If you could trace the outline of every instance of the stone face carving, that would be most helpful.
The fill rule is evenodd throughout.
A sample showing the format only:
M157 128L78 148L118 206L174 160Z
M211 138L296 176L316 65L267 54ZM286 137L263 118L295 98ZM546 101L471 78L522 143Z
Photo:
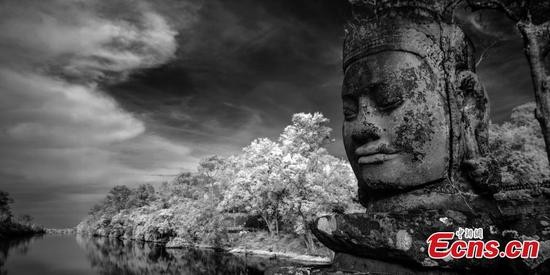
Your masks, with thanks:
M459 227L484 228L487 238L505 241L510 230L531 238L539 237L540 230L529 225L529 220L544 218L549 211L546 201L550 191L528 190L521 194L504 192L490 179L485 156L488 145L488 98L475 73L472 45L460 28L452 22L452 10L457 1L424 0L420 1L388 0L372 1L351 0L355 12L354 19L347 25L343 54L344 81L342 87L342 96L344 112L343 135L347 156L358 180L358 197L362 205L366 207L366 213L344 214L321 217L311 227L318 239L336 252L334 268L370 272L401 272L405 270L424 274L426 268L444 268L450 270L490 269L497 266L503 270L535 270L544 260L523 262L520 269L499 261L461 260L433 260L428 257L426 241L430 234L439 231L454 231ZM537 208L536 214L526 215L530 210Z
M445 22L449 20L446 9L451 1L382 1L373 8L378 14L365 18L356 18L347 28L344 46L344 81L342 91L345 120L343 127L344 141L348 158L359 181L359 199L367 208L382 204L377 201L400 196L422 189L428 193L451 194L470 191L481 186L482 179L471 177L463 170L465 160L471 166L484 155L487 145L487 122L488 104L486 95L475 74L472 60L473 48L458 26Z
M375 53L350 64L346 71L342 94L345 117L343 129L346 152L356 174L361 180L361 185L367 195L371 197L378 193L389 192L398 192L421 186L429 182L440 181L447 177L450 154L449 134L450 130L447 112L447 104L434 73L421 56L408 52L392 50Z

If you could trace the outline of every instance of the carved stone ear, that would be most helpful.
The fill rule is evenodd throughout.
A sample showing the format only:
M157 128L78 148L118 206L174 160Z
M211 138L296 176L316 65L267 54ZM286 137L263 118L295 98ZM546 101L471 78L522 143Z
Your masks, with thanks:
M462 124L464 126L462 130L462 142L463 146L462 159L462 168L466 175L482 193L493 193L494 191L490 185L489 160L486 156L488 152L488 115L489 107L487 95L476 74L470 71L463 71L458 76L458 87L461 94L458 98L461 98Z
M471 71L462 71L458 76L458 86L461 93L462 102L461 107L463 116L462 118L464 127L463 131L464 151L463 157L466 159L474 159L485 156L488 151L488 142L489 104L487 95L484 88L475 73Z

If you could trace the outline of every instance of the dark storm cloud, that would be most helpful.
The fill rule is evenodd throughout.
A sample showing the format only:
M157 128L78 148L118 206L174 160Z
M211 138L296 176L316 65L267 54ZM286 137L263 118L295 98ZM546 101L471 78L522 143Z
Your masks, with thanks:
M228 155L234 153L257 137L276 137L289 122L293 113L321 111L330 119L336 141L329 149L333 154L344 156L340 127L342 118L340 97L343 24L350 13L346 0L286 0L278 1L232 0L99 1L3 1L0 7L0 123L0 165L1 187L14 195L17 212L32 214L40 222L50 226L71 226L115 184L134 184L163 180L182 170L194 170L199 159L212 154ZM504 121L513 106L532 99L528 69L521 48L521 41L510 23L489 15L480 17L458 13L480 51L496 38L503 40L489 51L478 69L491 98L493 121Z
M199 155L233 152L259 136L276 136L289 121L292 114L298 112L322 111L335 120L333 126L337 127L340 110L339 93L342 26L349 9L339 1L205 1L198 12L194 27L180 32L178 38L179 46L177 54L179 58L168 65L134 75L129 81L108 87L109 91L131 110L144 115L151 126L174 139L183 139L211 145L195 151Z

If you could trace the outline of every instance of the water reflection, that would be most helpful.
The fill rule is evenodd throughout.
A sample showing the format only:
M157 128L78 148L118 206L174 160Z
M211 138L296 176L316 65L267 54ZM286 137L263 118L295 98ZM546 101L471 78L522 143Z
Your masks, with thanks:
M77 237L77 241L84 250L93 268L101 274L263 274L263 270L267 265L264 263L258 263L248 262L249 258L239 257L229 254L216 252L207 250L185 249L166 249L161 246L149 243L126 241L98 238L90 239ZM270 260L263 259L265 262Z
M7 270L5 268L5 264L10 253L16 253L22 255L28 254L27 253L30 245L34 238L15 238L17 239L4 240L0 240L0 275L4 275L7 274ZM40 238L39 236L35 238Z
M260 257L240 256L208 250L192 249L169 249L150 243L114 240L98 238L88 238L69 236L54 236L48 235L41 238L4 242L0 242L0 275L39 274L47 275L52 274L151 274L264 274L265 271L277 266L297 265L288 261Z

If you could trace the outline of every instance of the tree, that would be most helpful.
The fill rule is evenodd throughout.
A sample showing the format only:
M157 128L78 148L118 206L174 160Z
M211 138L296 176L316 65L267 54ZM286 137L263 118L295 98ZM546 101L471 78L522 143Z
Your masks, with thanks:
M309 114L299 113L292 116L292 124L286 127L280 136L279 141L283 155L281 167L282 178L287 189L282 216L285 217L286 222L292 225L294 232L304 236L306 245L310 251L315 250L312 234L308 229L308 223L315 217L321 213L328 212L337 208L343 210L348 209L352 202L357 184L352 169L347 162L332 156L327 151L325 146L333 141L330 136L332 129L327 126L329 120L319 113Z
M510 121L506 122L501 125L491 125L490 130L490 158L494 168L492 171L494 179L499 187L504 189L516 186L535 186L550 180L550 172L547 155L544 152L544 142L540 127L533 114L535 107L535 103L528 103L515 108L512 112Z
M243 149L243 153L230 158L227 173L232 174L232 183L225 192L223 199L218 206L221 211L231 209L237 209L245 211L255 215L260 215L265 222L271 234L278 234L279 229L280 209L282 200L286 192L285 186L281 184L280 166L282 153L278 144L266 138L260 138L255 140L248 146Z
M156 196L154 187L150 184L141 184L134 190L132 190L127 202L125 206L125 208L134 208L141 207L147 205L155 200L156 200Z
M205 158L199 164L198 170L198 174L202 176L204 181L208 185L210 197L210 201L214 204L217 199L221 194L219 177L219 175L223 172L226 161L224 158L223 158L216 155Z
M293 115L291 125L287 126L281 134L276 142L266 138L257 139L243 149L243 153L229 158L227 168L223 176L231 181L222 201L219 206L221 211L235 210L248 212L260 215L266 223L270 232L278 234L281 221L294 232L304 236L306 244L310 249L314 250L313 238L307 227L312 218L323 212L329 212L335 209L346 210L353 204L352 199L355 193L356 181L350 166L346 161L331 156L324 147L332 141L330 135L332 129L327 126L328 120L321 113L309 114L300 113Z
M10 204L13 203L13 199L11 198L7 192L1 191L0 192L0 222L3 222L8 221L11 219L12 215L10 207Z
M202 187L196 173L185 172L178 175L175 179L168 183L163 184L163 192L165 192L164 196L169 197L176 200L184 198L185 199L193 199L197 200L201 196L204 191Z
M279 141L284 150L289 153L298 153L307 154L315 151L321 148L331 142L331 135L332 129L326 125L330 121L320 113L317 112L313 114L299 113L293 115L292 120L292 124L286 127L280 136Z
M17 219L20 223L25 224L31 224L33 219L30 215L26 214L24 214L19 216L18 217Z
M354 204L353 199L355 196L357 183L353 172L348 162L330 155L327 151L323 149L310 154L306 157L300 156L285 159L285 167L284 172L288 193L283 204L285 207L282 213L286 223L290 225L295 233L303 236L307 247L311 251L315 251L315 244L308 225L313 219L319 215L334 212L342 213L353 208Z
M110 212L117 212L126 208L132 192L127 186L123 185L119 185L112 188L106 198L105 202L106 210Z
M524 42L524 51L530 67L535 96L536 106L535 116L540 124L546 147L547 156L550 160L550 74L549 76L550 64L549 56L550 50L550 1L508 0L467 0L467 2L473 10L491 9L501 11L509 18L515 22Z

